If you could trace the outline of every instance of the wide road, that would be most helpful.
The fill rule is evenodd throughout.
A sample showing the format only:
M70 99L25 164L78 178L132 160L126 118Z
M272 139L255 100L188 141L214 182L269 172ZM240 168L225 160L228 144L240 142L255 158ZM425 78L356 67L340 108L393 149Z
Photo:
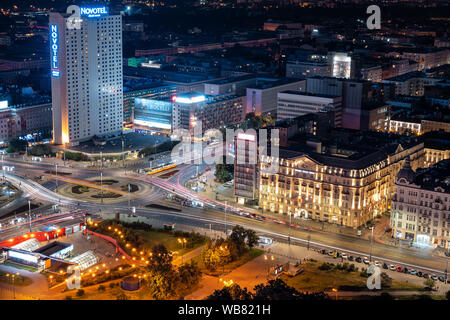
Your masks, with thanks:
M226 206L219 202L201 197L185 189L178 183L142 175L126 175L131 179L136 179L154 184L167 191L188 198L203 200L212 207L203 209L191 208L184 208L182 212L171 212L159 210L137 208L136 214L149 217L170 223L178 223L206 228L211 224L213 228L223 229L226 219L229 231L232 225L238 224L257 231L261 234L265 234L277 239L286 239L290 231L291 241L305 244L309 236L311 245L322 247L338 248L354 255L362 255L369 256L370 241L340 234L334 234L317 231L309 231L305 229L290 228L285 224L278 224L271 221L261 221L231 213L229 212L238 212L231 206L227 206L227 215L223 210ZM444 271L446 258L433 256L430 250L422 250L399 248L373 242L373 257L378 260L414 266L418 268L428 268L435 272ZM58 195L36 183L10 174L6 174L8 180L16 183L21 182L23 190L40 197L47 201L70 206L78 206L78 208L92 212L97 212L101 210L110 210L126 213L128 209L124 206L110 205L101 205L78 201Z

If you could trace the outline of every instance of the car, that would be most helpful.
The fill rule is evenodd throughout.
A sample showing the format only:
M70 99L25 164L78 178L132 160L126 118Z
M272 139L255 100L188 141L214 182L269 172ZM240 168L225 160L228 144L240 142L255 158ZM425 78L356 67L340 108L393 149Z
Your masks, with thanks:
M382 264L378 261L375 261L374 264L375 266L379 266Z
M399 272L403 272L403 267L399 266L397 266L397 271Z
M395 271L396 270L396 266L392 264L389 266L389 268L390 270Z
M348 256L348 260L350 261L354 261L354 257L352 256Z
M438 280L438 277L434 274L432 274L430 278L433 280Z
M365 258L364 256L363 261L365 264L370 264L370 260L366 257Z
M418 272L414 269L410 269L409 273L412 275L414 275Z
M445 282L445 277L443 276L439 276L438 279L439 281L444 282Z
M388 269L389 268L387 264L385 263L384 262L382 266L384 270L385 269Z
M345 253L341 253L341 256L343 259L347 259L347 254Z
M356 262L361 263L362 261L361 257L357 257L355 260Z
M327 251L324 249L323 249L319 251L321 252L319 253L323 254L327 254Z
M330 250L330 252L329 250L327 254L330 256L334 256L334 251Z
M429 278L429 274L428 273L424 273L423 276L423 278L428 279Z
M408 273L409 271L407 267L404 267L403 270L404 273Z
M419 270L416 274L418 277L422 277L423 275L424 274L420 271Z

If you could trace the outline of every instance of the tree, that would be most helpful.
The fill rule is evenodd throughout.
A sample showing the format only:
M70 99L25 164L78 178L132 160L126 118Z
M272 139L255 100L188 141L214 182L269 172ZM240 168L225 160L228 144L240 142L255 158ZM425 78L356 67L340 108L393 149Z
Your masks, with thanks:
M220 239L214 242L209 241L206 245L202 252L201 257L203 262L207 269L211 270L215 270L219 267L224 265L232 261L233 259L230 249L231 246L222 239Z
M227 182L232 180L234 175L234 164L231 164L227 163L226 156L224 156L222 162L223 163L217 163L215 167L215 177L216 181L223 183Z
M250 248L251 248L255 247L258 243L259 238L254 230L248 229L246 231L247 246Z
M158 244L152 247L152 254L149 266L149 269L155 272L164 273L168 272L172 270L172 257L165 246L161 244Z
M16 138L9 141L7 150L5 151L8 153L14 153L18 152L25 151L28 144L29 143L25 140L23 140Z
M446 292L446 299L449 300L450 300L450 290Z
M229 240L234 243L238 251L238 254L241 255L247 251L250 248L254 247L258 242L258 238L259 238L254 230L242 228L244 227L237 225L233 227L232 232L229 237Z
M433 290L435 287L435 281L433 279L429 278L424 281L424 285L426 289Z
M41 145L36 145L32 147L29 151L29 154L36 156L52 155L54 154L51 149L51 147L47 144L39 144Z
M164 273L156 272L152 272L150 276L147 281L148 281L148 286L151 292L153 298L159 300L164 300L172 298L176 295L177 283L177 274L174 270L170 270Z
M86 292L82 289L79 289L76 294L76 295L80 297L84 295L85 293Z
M221 289L219 290L215 290L211 295L206 298L206 300L222 301L235 300L245 300L247 301L252 299L252 294L245 288L242 289L238 284L234 284L230 286L225 286Z
M306 293L302 293L298 292L294 287L288 286L283 280L279 279L274 280L270 280L267 285L261 284L255 286L254 291L254 300L303 300L316 301L325 300L329 299L327 295L323 292Z
M247 249L245 241L246 237L246 232L247 230L243 227L239 225L235 225L232 229L232 231L229 237L230 241L231 241L235 244L240 256Z
M186 287L190 287L197 284L200 281L202 273L195 262L191 260L191 262L190 263L186 263L179 267L178 270L179 279L182 285Z

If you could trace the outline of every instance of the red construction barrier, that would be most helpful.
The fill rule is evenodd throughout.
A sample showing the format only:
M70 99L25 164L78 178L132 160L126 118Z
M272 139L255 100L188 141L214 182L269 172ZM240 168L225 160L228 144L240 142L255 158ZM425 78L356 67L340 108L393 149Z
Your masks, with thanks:
M118 245L117 240L109 236L91 231L92 230L85 229L85 232L94 235L107 241L113 244L116 248L116 253L117 251L119 252L123 255L129 260L132 260L132 257L130 256Z
M21 236L13 238L0 242L0 247L4 246L5 247L11 247L30 239L35 238L40 242L46 241L60 237L65 235L66 228L61 228L56 230L46 232L42 231L38 232L26 233Z

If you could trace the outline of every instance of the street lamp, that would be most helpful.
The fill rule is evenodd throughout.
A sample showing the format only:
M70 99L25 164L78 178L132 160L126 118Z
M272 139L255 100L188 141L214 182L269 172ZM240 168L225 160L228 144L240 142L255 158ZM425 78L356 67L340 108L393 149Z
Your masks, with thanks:
M291 239L291 228L292 214L289 210L288 215L289 213L289 222L288 237L288 245L290 245Z
M372 257L373 243L374 225L373 227L372 225L371 232L371 239L370 254L369 261L371 262Z
M3 176L3 180L5 180L5 173L4 160L4 156L2 153L2 166Z
M332 291L335 292L336 302L338 299L338 289L334 288L333 287Z
M56 178L55 183L56 181L56 192L58 192L58 173L57 168L58 168L57 164L55 164L55 168Z
M225 215L225 237L227 234L227 201L225 201L225 211L224 209Z
M14 300L16 299L15 292L15 277L20 275L19 274L18 272L15 274L11 274L7 273L6 276L7 277L11 277L12 281L13 293Z
M101 171L100 175L101 179L100 178L101 182L101 203L103 203L103 187L102 185L103 181L102 183L103 179L103 174Z
M30 232L32 232L31 217L31 202L32 201L28 200L29 210L29 214L28 212L29 218L29 222Z

